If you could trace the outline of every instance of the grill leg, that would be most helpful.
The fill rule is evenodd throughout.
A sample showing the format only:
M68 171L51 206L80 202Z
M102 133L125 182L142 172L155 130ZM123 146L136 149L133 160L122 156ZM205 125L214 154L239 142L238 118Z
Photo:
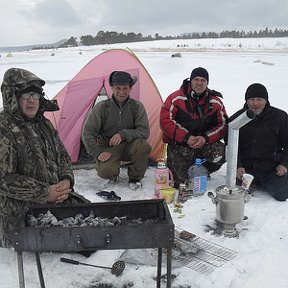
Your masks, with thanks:
M23 263L23 259L22 252L19 252L18 250L17 255L17 260L18 270L19 284L19 288L25 288L24 274Z
M162 258L162 248L159 248L158 251L158 257L157 272L157 288L160 288L161 286L161 274Z
M40 282L40 286L41 288L45 288L45 285L43 276L42 269L41 265L39 252L35 252L35 254L37 266L38 273Z
M167 288L171 288L172 282L171 284L172 280L171 274L172 272L172 248L170 247L171 248L167 248Z

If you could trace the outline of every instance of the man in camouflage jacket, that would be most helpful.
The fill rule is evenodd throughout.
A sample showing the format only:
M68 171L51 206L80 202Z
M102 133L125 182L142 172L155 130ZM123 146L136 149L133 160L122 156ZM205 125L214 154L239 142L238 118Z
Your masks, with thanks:
M73 192L74 179L71 161L68 154L60 140L57 132L53 127L50 121L43 116L44 111L54 111L59 109L55 101L45 99L42 86L46 83L29 71L23 69L11 68L5 73L1 87L3 102L3 110L0 114L0 225L0 247L10 247L13 240L13 229L22 222L29 206L34 204L55 203L73 203L82 202L86 199Z

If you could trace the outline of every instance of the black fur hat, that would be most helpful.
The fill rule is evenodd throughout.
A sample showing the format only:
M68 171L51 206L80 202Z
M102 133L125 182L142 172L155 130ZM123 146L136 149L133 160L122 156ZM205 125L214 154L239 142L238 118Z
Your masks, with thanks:
M136 83L137 79L137 77L136 76L132 76L128 73L123 71L114 71L110 74L109 79L109 84L110 86L117 85L127 85L127 84L131 87Z

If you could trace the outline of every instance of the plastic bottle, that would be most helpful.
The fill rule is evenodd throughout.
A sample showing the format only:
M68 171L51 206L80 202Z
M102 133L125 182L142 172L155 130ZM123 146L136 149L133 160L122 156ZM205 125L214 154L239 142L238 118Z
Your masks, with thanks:
M207 160L201 160L200 158L196 158L195 161L195 165L192 165L188 170L188 190L193 190L193 196L203 196L207 189L207 178L208 172L206 168L202 164Z
M158 161L157 166L154 173L155 179L155 194L156 198L159 198L160 196L160 192L158 191L165 187L173 186L173 175L169 168L167 168L165 161L160 159L160 161Z

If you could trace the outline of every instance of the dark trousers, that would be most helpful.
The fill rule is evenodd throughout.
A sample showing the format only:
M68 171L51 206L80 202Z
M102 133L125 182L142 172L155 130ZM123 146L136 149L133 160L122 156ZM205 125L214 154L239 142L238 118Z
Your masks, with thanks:
M287 174L283 176L277 176L275 172L273 171L265 177L259 177L255 178L256 186L268 192L272 197L278 201L285 201L288 197L288 176Z

